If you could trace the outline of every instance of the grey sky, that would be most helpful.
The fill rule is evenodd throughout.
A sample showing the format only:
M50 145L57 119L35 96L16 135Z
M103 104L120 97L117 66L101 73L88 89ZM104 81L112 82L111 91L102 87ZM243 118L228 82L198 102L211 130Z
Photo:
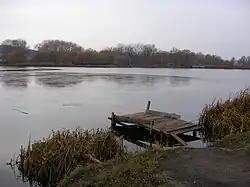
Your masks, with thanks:
M22 38L27 40L31 47L45 39L61 39L75 42L86 48L90 47L98 50L104 47L115 45L118 43L153 43L158 47L165 50L169 50L173 47L184 49L190 49L191 51L215 54L227 58L234 56L250 55L250 0L136 0L0 0L0 41L9 38Z

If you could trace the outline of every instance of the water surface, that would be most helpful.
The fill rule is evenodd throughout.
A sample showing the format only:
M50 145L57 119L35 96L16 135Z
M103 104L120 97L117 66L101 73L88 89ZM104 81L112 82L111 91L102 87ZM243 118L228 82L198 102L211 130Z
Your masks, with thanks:
M152 101L152 109L178 113L186 120L196 121L200 112L206 103L211 103L215 97L227 99L229 95L246 87L250 84L250 72L246 70L213 70L191 69L173 69L107 68L62 68L61 70L43 71L1 71L4 68L0 68L0 116L1 121L0 142L0 186L8 186L17 187L25 185L14 179L12 172L5 164L15 151L17 153L21 144L26 144L30 134L32 139L38 139L47 135L53 129L69 128L72 129L78 126L88 129L109 126L108 116L114 111L119 114L144 111L148 100Z

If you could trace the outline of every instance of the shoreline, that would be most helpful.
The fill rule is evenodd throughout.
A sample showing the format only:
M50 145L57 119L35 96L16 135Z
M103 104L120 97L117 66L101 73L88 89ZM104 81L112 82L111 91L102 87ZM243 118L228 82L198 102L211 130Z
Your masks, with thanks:
M157 66L159 67L151 66L124 66L106 65L30 65L26 64L22 65L6 65L0 64L0 67L7 67L26 68L32 67L37 68L54 68L53 70L61 70L58 68L69 67L75 67L96 68L136 68L155 69L213 69L230 70L250 70L250 66L249 68L247 67L175 67ZM50 70L52 69L44 69L46 70ZM1 71L3 71L2 69Z

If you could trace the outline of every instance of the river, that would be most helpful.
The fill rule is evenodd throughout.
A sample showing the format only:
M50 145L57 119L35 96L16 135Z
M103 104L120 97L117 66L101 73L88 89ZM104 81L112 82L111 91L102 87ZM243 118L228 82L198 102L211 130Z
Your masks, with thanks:
M197 69L154 69L132 68L60 68L60 70L40 71L42 70L30 71L3 71L7 68L0 68L0 117L1 121L0 130L0 186L7 186L16 187L27 186L14 178L12 171L6 164L16 151L17 154L21 144L27 144L30 135L32 140L39 139L49 134L52 129L68 128L73 129L78 126L88 129L109 126L109 122L107 118L113 111L119 114L136 112L145 110L146 104L148 100L152 101L151 109L179 113L185 120L196 121L204 105L212 102L214 98L220 98L227 99L229 95L240 90L250 85L250 71L246 70L219 70Z

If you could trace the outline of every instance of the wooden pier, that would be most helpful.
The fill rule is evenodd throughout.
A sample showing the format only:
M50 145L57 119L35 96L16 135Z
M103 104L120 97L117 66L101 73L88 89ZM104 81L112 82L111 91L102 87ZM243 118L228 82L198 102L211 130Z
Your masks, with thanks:
M198 140L201 138L197 137L197 132L201 128L196 124L181 119L181 116L174 113L169 113L152 110L150 108L151 103L149 100L145 111L131 114L121 115L115 115L113 112L110 118L111 122L111 127L112 131L116 133L118 136L122 136L126 140L142 147L152 146L152 144L160 144L164 146L186 146L188 142ZM192 132L192 135L187 134L185 133ZM145 143L149 143L149 145Z

